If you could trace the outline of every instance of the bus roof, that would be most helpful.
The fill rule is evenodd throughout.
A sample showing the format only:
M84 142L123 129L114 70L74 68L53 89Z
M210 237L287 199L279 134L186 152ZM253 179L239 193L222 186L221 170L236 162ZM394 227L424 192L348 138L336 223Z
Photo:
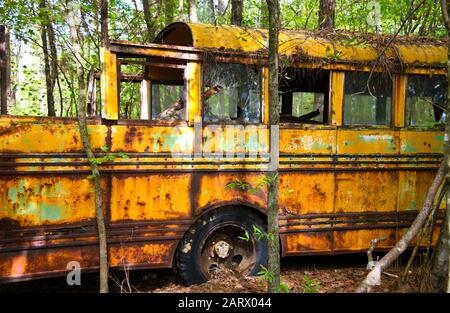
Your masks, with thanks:
M319 32L296 30L281 30L279 36L279 53L285 57L303 61L325 60L330 63L348 63L365 65L374 63L380 54L385 61L410 67L445 67L447 62L447 49L446 42L443 38L420 37L399 37L371 34L359 34L339 31L335 32ZM238 53L243 55L267 57L268 29L256 29L225 25L217 26L206 24L198 24L177 22L169 25L161 31L155 39L155 43L193 47L200 50L212 52Z

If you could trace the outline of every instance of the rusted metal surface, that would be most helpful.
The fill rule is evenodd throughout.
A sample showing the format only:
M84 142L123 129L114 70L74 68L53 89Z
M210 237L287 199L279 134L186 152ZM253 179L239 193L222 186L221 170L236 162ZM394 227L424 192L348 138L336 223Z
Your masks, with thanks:
M89 130L94 151L101 157L116 154L113 158L100 164L111 266L121 268L171 267L178 242L197 218L206 212L228 206L246 207L264 214L267 203L266 185L261 183L268 165L270 148L268 121L267 67L263 68L261 98L261 123L256 125L198 125L202 120L202 54L208 49L224 49L215 56L225 57L227 53L246 58L261 51L259 45L267 40L265 32L248 30L253 36L246 41L237 38L239 30L219 27L205 34L206 26L188 25L186 29L193 33L194 47L169 46L164 44L135 44L112 42L110 51L102 51L106 66L102 78L103 119L89 119ZM379 249L389 248L414 219L442 158L443 130L404 128L405 76L395 74L393 98L393 127L343 127L344 71L332 71L329 125L283 123L280 132L280 229L284 255L365 251L374 237L386 237ZM75 119L24 117L0 117L0 282L65 274L68 261L79 261L85 271L94 270L98 267L97 237L89 163L84 155ZM158 57L158 63L183 64L187 90L187 119L183 122L140 120L118 120L117 73L116 58L135 55ZM323 56L322 39L305 39L303 32L281 34L283 43L291 39L294 45L283 52L294 54L295 47L302 41L311 57ZM414 58L420 61L432 54L430 63L440 59L443 51L423 47L414 56L414 50L401 52L409 62ZM372 51L361 49L345 49L346 57L353 60L373 59ZM238 180L256 190L226 187ZM427 73L435 70L421 68ZM200 136L199 144L193 139Z
M189 46L201 51L214 51L219 54L224 52L249 55L254 54L258 55L267 53L268 41L268 31L264 29L255 29L224 25L219 26L203 24L174 23L166 27L156 38L155 42L183 46ZM361 63L374 61L380 54L372 45L360 46L351 46L337 40L333 42L325 36L304 31L281 30L279 37L279 54L291 57L300 56L307 60L313 58L328 59L335 53L339 54L339 63ZM446 63L447 49L446 45L427 45L394 43L383 53L389 58L397 57L406 65L443 67Z

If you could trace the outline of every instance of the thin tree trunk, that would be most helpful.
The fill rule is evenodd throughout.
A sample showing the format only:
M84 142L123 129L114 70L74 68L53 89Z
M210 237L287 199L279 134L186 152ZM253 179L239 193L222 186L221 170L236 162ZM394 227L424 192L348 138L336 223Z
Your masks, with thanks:
M102 47L108 49L109 47L109 29L108 20L109 22L108 14L109 0L100 0L100 10L101 30L101 41Z
M214 4L214 0L207 0L207 2L209 13L209 23L215 25L216 23L215 9Z
M178 21L182 22L183 20L184 22L184 0L179 0L178 9L179 14L178 15Z
M197 11L197 1L195 0L189 0L189 22L192 23L196 23L198 22Z
M432 281L436 283L439 281L439 276L441 276L442 286L447 293L450 293L450 192L448 184L449 183L450 155L450 142L449 138L450 134L450 119L447 118L445 130L444 142L444 146L446 165L447 193L446 194L446 216L444 224L441 227L441 232L436 250L436 257L432 272L434 273ZM450 35L450 0L441 0L441 8L444 24L447 29L447 34ZM448 41L448 46L447 75L447 79L450 79L450 41ZM450 92L447 95L447 113L450 108ZM450 91L450 84L448 84L448 91ZM444 269L439 265L446 265ZM445 257L446 262L441 259ZM441 275L437 274L442 271ZM448 282L445 284L445 279ZM439 287L435 285L434 287Z
M326 29L330 30L334 29L335 5L335 0L320 0L319 19L319 29Z
M153 40L154 34L152 19L150 12L150 5L149 0L142 0L144 15L144 19L146 24L148 35L148 40L151 41Z
M370 292L371 288L381 283L381 273L394 262L406 249L411 241L418 233L428 216L433 206L433 201L440 186L444 179L444 172L445 162L443 161L440 166L432 184L427 193L423 206L421 210L408 230L390 251L377 262L375 266L360 285L358 287L355 292L360 293Z
M267 195L268 199L268 233L273 234L274 239L268 241L268 269L273 275L273 280L268 282L268 292L277 292L280 284L280 250L279 239L278 216L278 163L279 139L278 126L279 122L278 77L278 37L280 25L280 5L278 0L267 0L267 4L269 13L269 58L268 62L269 78L269 117L271 129L271 164L275 167L270 170L269 175L272 179L268 187Z
M56 116L55 112L54 99L53 93L54 87L51 70L50 63L50 59L48 41L48 18L47 13L44 12L47 10L46 0L41 0L39 3L40 14L42 14L41 19L41 36L42 46L44 57L44 66L46 85L46 92L47 102L48 116Z
M9 59L9 36L8 29L4 26L0 26L0 115L6 115L7 113L8 93L10 77L9 66L10 68Z
M231 24L238 26L242 26L243 12L243 0L232 0L231 15Z
M55 40L55 36L52 22L49 20L47 24L48 44L49 44L50 52L50 70L52 90L52 94L53 94L54 88L58 79L58 57ZM60 105L62 108L62 99L60 99ZM53 106L55 105L53 102Z
M76 6L72 1L69 5L71 7L70 14L68 19L74 55L77 66L78 86L79 93L78 112L77 116L78 118L79 130L85 152L90 164L94 184L95 194L95 208L97 223L99 242L100 280L100 293L108 293L108 262L107 249L106 230L102 205L102 198L101 179L97 164L95 161L95 156L91 148L87 125L86 112L86 97L85 92L84 69L81 63L81 50L79 42L79 29L80 13ZM102 11L104 13L103 6L107 5L107 1L102 0Z

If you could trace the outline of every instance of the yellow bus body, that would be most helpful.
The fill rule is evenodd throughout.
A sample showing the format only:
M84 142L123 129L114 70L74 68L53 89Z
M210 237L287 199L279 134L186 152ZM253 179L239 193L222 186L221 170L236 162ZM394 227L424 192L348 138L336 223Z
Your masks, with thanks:
M110 50L102 51L104 69L102 75L102 117L88 118L91 146L100 157L109 153L125 153L128 157L117 157L100 165L109 249L109 266L119 268L172 268L177 246L192 224L206 212L229 206L241 206L265 216L267 204L266 186L254 193L243 190L227 188L227 184L238 179L256 187L264 175L270 149L270 131L268 127L267 30L245 30L235 27L176 23L164 30L155 44L112 42ZM343 88L345 73L353 71L370 71L378 52L370 47L351 47L330 44L326 39L307 36L304 32L283 31L280 35L280 54L293 57L295 66L309 68L318 67L330 70L330 121L323 125L280 123L279 194L279 219L282 256L324 253L328 254L367 251L372 238L386 237L377 248L389 249L402 235L422 206L425 194L433 179L443 155L443 128L422 129L405 127L405 79L410 74L444 74L447 57L446 47L425 45L394 45L384 53L402 59L403 71L394 73L392 126L343 126ZM89 179L90 167L84 154L76 120L64 118L0 116L0 281L5 282L66 274L68 262L75 260L87 271L98 269L98 244L95 218L93 184ZM186 122L161 123L148 120L131 121L119 119L117 59L126 54L182 61L186 66L188 93L188 109ZM202 118L202 61L205 54L223 62L254 63L262 66L262 122L257 125L227 125L227 133L202 124L203 155L194 155L195 123ZM258 153L250 157L218 158L207 154L224 152ZM330 51L341 51L338 62L316 62L330 57ZM243 145L227 140L235 135L245 139ZM102 152L102 147L108 147L108 153Z

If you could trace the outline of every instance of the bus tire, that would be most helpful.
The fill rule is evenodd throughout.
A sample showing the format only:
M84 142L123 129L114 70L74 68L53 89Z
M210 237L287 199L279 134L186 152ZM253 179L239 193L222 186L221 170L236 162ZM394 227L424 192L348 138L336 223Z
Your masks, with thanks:
M266 228L264 220L256 213L241 207L228 207L208 213L198 219L186 233L178 246L176 256L176 268L183 281L188 285L205 283L214 272L224 267L238 272L243 275L256 275L263 265L267 265L267 237L257 239L254 233L254 225L265 234Z

